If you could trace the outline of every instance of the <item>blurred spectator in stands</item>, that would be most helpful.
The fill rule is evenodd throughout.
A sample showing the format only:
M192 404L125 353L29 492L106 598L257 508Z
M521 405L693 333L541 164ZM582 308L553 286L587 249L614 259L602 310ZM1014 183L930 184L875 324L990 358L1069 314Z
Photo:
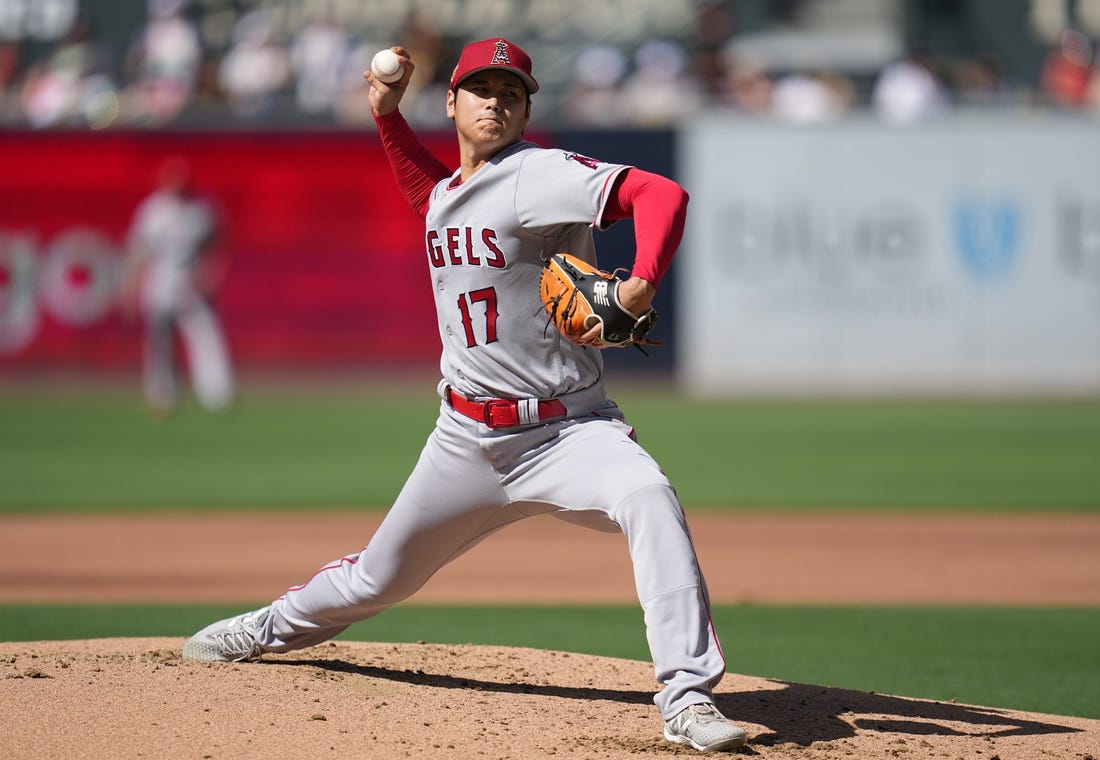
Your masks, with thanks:
M563 99L563 112L569 122L584 126L610 127L621 125L627 121L624 98L620 88L629 66L628 58L617 46L597 44L585 48L574 60L573 79Z
M842 72L834 71L821 71L817 75L829 93L830 100L838 116L849 112L857 106L859 100L856 86L852 78Z
M243 15L234 26L232 45L220 63L219 82L234 113L247 120L262 118L277 104L278 96L291 82L290 53L277 39L275 26L268 11L254 10Z
M226 105L227 99L220 82L221 52L215 49L205 49L196 79L194 95L186 113L188 117L204 125L227 123Z
M657 39L644 42L634 54L634 70L626 78L622 87L625 110L629 120L633 125L651 127L670 126L691 116L703 103L701 87L689 70L687 53L682 45L674 40Z
M718 106L731 106L732 102L729 75L725 47L733 36L735 27L732 9L727 2L707 2L698 11L695 18L695 49L693 67L705 97L709 103Z
M952 71L952 87L957 102L962 105L975 106L989 106L1010 104L1013 99L1013 94L1008 85L1004 66L999 57L989 51L980 51L974 57L960 62Z
M299 108L307 114L327 113L332 110L341 88L341 78L345 61L351 49L350 39L344 28L327 12L322 12L319 16L303 25L294 36L290 48L290 63L294 75L296 102Z
M96 38L87 14L81 14L67 34L59 41L51 53L28 69L23 81L20 102L23 116L32 127L41 128L60 126L86 126L101 127L113 124L118 115L117 87L108 74L108 57Z
M730 77L730 73L727 67L724 54L718 50L705 49L697 52L695 56L694 65L706 102L715 106L726 107L732 106L732 97Z
M1061 107L1080 108L1088 104L1092 82L1095 73L1092 67L1093 47L1087 36L1074 29L1066 29L1061 33L1058 45L1048 53L1042 64L1041 77L1042 90L1048 103Z
M774 83L764 69L753 62L742 57L733 57L727 75L729 91L729 105L747 114L754 115L766 115L771 113L774 88Z
M45 128L63 125L74 125L78 110L81 82L83 77L82 64L78 51L66 48L56 51L44 60L35 64L27 71L22 92L22 105L27 122L34 128Z
M131 82L126 91L126 111L129 122L161 124L175 119L188 104L193 95L203 54L201 41L196 27L182 15L185 0L147 0L148 20L129 52L127 64Z
M773 85L771 109L772 115L784 122L801 125L819 124L835 120L843 116L851 108L855 90L848 79L834 72L809 74L796 72L779 78Z
M234 379L227 346L213 303L225 274L226 262L218 245L220 223L212 204L196 193L188 161L177 156L164 160L157 169L157 188L136 209L128 238L128 255L122 291L128 313L139 311L144 323L143 366L143 392L148 409L159 416L168 414L177 406L180 394L175 363L175 342L177 334L182 341L193 390L199 403L211 411L224 410L234 401Z
M873 108L882 119L893 124L908 124L921 120L941 111L947 103L943 86L924 57L918 54L914 54L909 57L889 64L879 73L874 83L871 95Z

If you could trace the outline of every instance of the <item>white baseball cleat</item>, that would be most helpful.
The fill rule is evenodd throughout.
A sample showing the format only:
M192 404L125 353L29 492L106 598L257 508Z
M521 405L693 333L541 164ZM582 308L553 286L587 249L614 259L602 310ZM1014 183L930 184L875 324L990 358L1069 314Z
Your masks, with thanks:
M748 738L745 731L731 722L718 711L714 704L703 703L690 706L665 722L664 736L670 742L691 745L694 749L704 752L720 751L745 746Z
M264 607L259 609L213 623L198 632L188 639L183 648L183 657L187 659L210 661L235 662L259 659L264 650L256 640L255 631L265 622L271 607Z

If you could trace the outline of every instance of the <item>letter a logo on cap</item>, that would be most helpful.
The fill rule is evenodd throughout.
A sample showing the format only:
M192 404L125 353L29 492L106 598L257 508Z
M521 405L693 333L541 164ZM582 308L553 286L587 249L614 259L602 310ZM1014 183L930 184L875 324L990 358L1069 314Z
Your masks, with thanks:
M455 90L467 76L489 69L505 69L512 72L523 81L528 93L538 92L538 84L531 74L532 65L529 55L514 43L502 38L489 39L470 43L464 47L451 77L450 89Z
M508 49L508 44L505 40L501 39L495 43L494 53L490 64L498 64L511 65Z

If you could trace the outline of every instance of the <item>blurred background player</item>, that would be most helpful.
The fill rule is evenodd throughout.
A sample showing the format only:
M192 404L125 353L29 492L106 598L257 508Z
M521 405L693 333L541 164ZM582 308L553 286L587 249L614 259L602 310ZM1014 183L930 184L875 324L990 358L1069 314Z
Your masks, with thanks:
M231 405L235 394L233 374L227 345L212 299L224 276L225 262L216 246L220 222L211 204L194 191L189 163L178 157L164 161L157 171L158 188L138 205L129 230L126 292L144 320L143 371L143 395L150 410L161 415L171 412L178 404L180 394L175 361L175 336L181 337L193 391L198 402L209 411L222 411Z

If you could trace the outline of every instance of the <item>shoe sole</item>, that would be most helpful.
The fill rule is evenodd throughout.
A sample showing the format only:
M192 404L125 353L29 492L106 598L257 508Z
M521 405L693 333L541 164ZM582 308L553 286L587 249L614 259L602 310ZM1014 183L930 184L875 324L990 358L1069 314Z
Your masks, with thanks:
M743 747L748 744L748 736L744 735L711 745L700 745L689 738L684 736L672 735L666 730L664 734L666 740L673 743L685 745L689 745L698 751L703 752L714 752Z

